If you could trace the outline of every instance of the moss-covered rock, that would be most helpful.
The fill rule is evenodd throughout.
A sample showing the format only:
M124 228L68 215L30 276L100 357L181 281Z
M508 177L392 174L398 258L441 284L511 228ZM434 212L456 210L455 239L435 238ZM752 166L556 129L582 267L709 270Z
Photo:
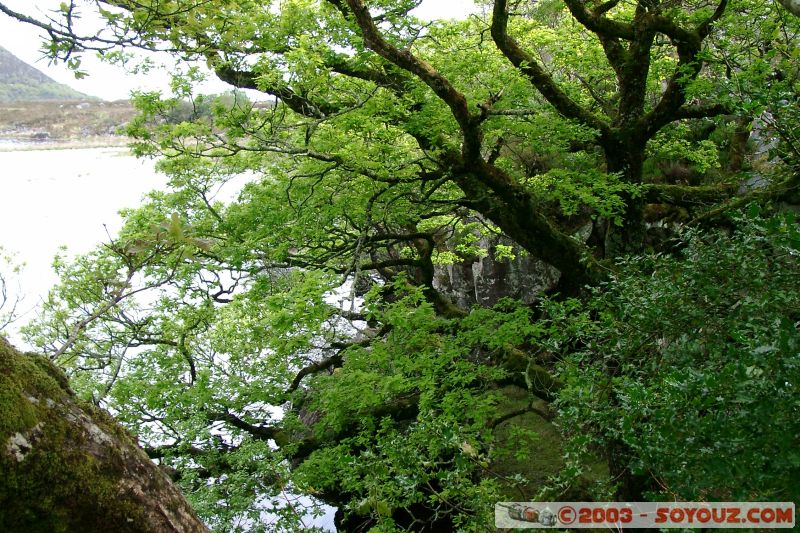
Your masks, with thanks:
M0 531L48 532L97 531L181 531L190 532L206 530L179 491L156 465L152 463L133 438L104 411L80 401L72 392L63 373L43 357L20 353L0 337Z
M502 389L502 395L498 408L501 413L515 413L530 410L513 418L513 423L500 424L494 430L497 447L511 451L499 458L491 465L491 470L500 480L502 496L509 501L532 501L542 496L542 490L546 487L554 487L553 479L559 475L564 465L564 452L561 434L551 420L556 414L551 412L547 403L540 400L532 402L530 392L518 386L508 386ZM608 477L607 467L602 460L589 461L587 470L579 477L573 480L570 486L558 486L559 494L545 492L545 497L553 497L565 501L592 501L593 497L590 488L597 481ZM520 482L512 482L516 474L521 475Z

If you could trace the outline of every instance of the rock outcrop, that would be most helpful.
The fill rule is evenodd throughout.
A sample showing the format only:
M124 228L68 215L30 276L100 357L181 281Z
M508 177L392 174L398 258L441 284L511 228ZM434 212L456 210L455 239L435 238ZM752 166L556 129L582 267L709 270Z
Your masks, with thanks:
M0 337L0 531L95 532L103 531L126 532L202 532L207 531L178 489L161 469L149 459L133 438L107 412L79 400L69 388L65 375L44 357L20 353Z
M437 265L435 269L434 288L446 295L456 305L465 311L475 305L490 307L494 305L501 299L506 297L518 299L527 304L533 303L543 292L553 288L559 280L559 270L522 252L516 246L513 258L496 259L497 253L497 245L512 246L512 242L501 237L483 237L478 241L477 246L488 251L487 255L474 258L450 265Z

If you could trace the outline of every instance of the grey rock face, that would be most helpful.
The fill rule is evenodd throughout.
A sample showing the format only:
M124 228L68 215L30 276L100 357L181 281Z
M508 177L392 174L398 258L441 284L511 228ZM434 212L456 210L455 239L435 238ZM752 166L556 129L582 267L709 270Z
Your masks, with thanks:
M528 255L522 254L518 246L514 246L515 259L495 260L497 244L514 245L510 240L499 237L483 237L479 243L480 247L488 250L489 254L485 257L474 258L457 264L437 266L435 270L434 287L451 299L455 305L466 310L475 305L490 307L505 297L518 299L527 304L533 303L542 292L555 286L560 276L559 271L551 266Z

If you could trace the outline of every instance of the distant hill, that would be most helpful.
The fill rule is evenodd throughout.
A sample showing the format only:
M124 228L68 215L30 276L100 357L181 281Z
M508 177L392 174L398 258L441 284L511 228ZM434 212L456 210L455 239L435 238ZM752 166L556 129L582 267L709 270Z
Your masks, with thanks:
M30 65L22 61L5 49L0 46L0 102L87 100L96 100L96 98L81 93L63 84L57 82Z

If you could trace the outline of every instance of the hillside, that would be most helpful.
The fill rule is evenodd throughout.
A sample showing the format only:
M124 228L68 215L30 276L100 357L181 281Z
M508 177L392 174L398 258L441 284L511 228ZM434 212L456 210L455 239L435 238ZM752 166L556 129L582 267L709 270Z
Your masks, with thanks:
M14 102L0 102L0 152L9 149L18 149L27 144L54 147L65 147L63 145L92 146L124 145L129 139L118 132L119 128L134 117L136 112L129 101L106 102L102 101L54 101Z
M63 84L57 82L30 65L22 61L5 49L0 46L0 102L38 101L95 100L96 98L81 93Z

